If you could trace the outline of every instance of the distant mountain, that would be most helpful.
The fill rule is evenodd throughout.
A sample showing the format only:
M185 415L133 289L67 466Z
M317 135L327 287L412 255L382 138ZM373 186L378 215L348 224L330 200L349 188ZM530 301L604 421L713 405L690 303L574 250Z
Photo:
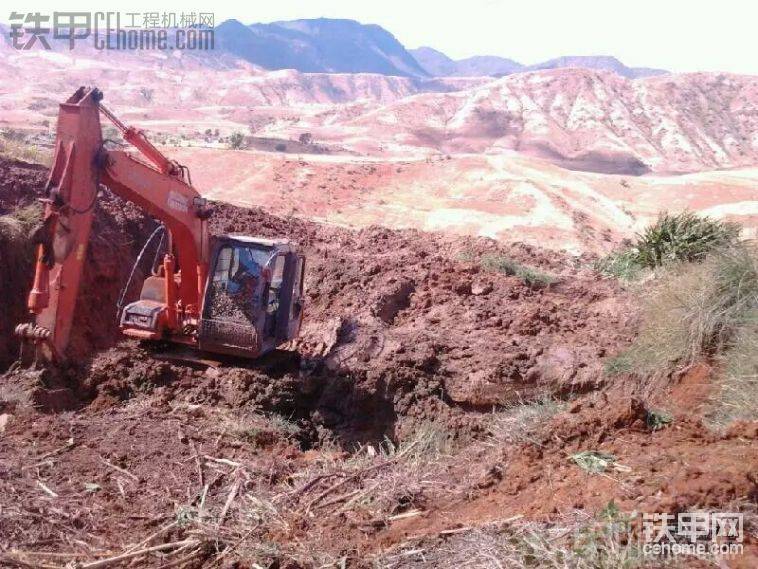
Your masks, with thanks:
M321 19L298 20L259 24L245 25L236 20L225 21L216 28L216 47L269 70L292 69L305 72L350 73L371 73L415 77L425 77L429 75L394 36L378 25L365 25L352 20L319 18Z
M713 73L670 75L631 80L611 71L574 68L561 68L514 74L464 90L407 97L348 119L351 136L360 136L359 129L365 129L363 136L390 146L426 147L443 154L499 154L510 151L542 158L569 169L636 176L647 172L674 173L752 166L758 163L758 77ZM338 128L333 121L328 128Z
M371 73L420 79L432 77L500 77L520 72L564 68L577 68L612 71L623 77L632 79L667 74L663 69L628 67L613 56L565 56L528 66L507 58L496 56L477 56L456 60L431 47L408 50L389 32L380 26L362 24L354 20L319 18L246 25L234 19L225 21L215 28L215 51L188 53L185 59L214 67L231 67L238 58L268 70L292 69L307 73ZM9 28L0 23L0 49L10 49ZM55 44L63 44L64 40L48 39L55 51L60 51ZM92 45L79 43L79 49L90 49Z
M612 71L624 77L633 79L635 78L653 76L666 74L668 72L662 69L646 68L629 68L616 58L611 56L565 56L546 61L535 65L529 66L527 70L540 70L564 68L577 68Z
M408 50L423 69L433 76L452 76L458 74L457 63L452 59L443 53L430 47L420 47L420 48Z
M466 59L458 60L456 64L460 75L465 76L485 75L496 76L502 76L523 71L525 66L513 60L496 56L475 56Z
M463 77L482 76L489 76L500 77L520 72L562 68L579 68L611 71L630 79L666 74L666 70L650 68L630 68L613 56L574 56L560 57L530 66L526 66L513 60L496 56L476 56L459 60L453 60L441 52L429 47L422 47L409 51L420 65L432 76L459 76Z
M430 47L422 47L408 51L416 60L431 76L459 76L463 77L478 76L501 76L524 70L524 65L509 59L495 56L476 56L460 60L453 60L443 53Z

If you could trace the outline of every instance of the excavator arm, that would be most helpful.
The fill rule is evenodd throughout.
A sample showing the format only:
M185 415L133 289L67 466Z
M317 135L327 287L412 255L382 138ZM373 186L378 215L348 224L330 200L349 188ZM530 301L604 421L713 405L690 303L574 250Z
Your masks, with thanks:
M106 186L115 194L137 205L166 226L169 241L160 276L163 280L159 325L152 337L171 334L179 339L196 325L200 313L208 260L207 203L191 185L186 168L167 158L147 140L142 132L124 125L100 103L103 94L97 89L82 87L60 106L53 163L46 187L44 222L34 238L38 244L34 283L27 302L35 322L17 326L17 334L37 345L36 354L50 360L64 358L69 341L99 187ZM100 117L102 113L120 130L126 141L132 144L147 162L140 161L123 151L106 150L103 144Z

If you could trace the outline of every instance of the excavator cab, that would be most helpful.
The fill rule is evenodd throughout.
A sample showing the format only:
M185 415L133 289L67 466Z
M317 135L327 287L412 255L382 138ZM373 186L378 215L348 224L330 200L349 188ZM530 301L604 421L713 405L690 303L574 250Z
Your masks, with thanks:
M250 357L257 357L296 337L299 332L303 314L303 296L304 258L286 240L271 240L238 235L217 236L211 259L198 333L198 343L201 350Z

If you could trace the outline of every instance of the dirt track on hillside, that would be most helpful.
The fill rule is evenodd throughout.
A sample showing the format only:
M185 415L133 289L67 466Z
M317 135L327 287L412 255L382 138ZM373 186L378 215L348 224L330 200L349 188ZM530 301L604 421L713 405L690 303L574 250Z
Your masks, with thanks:
M696 415L686 376L660 397L675 414L675 426L653 433L644 422L651 403L636 400L636 384L623 377L609 385L603 374L603 360L625 346L634 335L635 312L627 295L613 282L601 279L579 261L526 246L376 228L353 231L221 205L213 216L213 233L231 232L292 238L308 256L306 321L300 341L253 364L227 360L207 369L159 359L149 348L117 339L114 301L152 222L108 194L100 201L83 294L96 294L94 302L78 304L76 363L54 378L18 372L3 377L0 413L6 416L0 437L0 551L53 551L83 560L118 554L164 528L154 542L165 543L212 535L216 541L201 541L185 566L220 565L219 554L236 543L225 562L241 559L244 568L255 560L281 567L313 566L302 551L312 549L361 567L383 551L414 542L439 539L440 532L518 515L545 521L575 510L596 511L613 499L626 508L676 510L739 507L756 502L755 426L742 425L721 436L710 433ZM458 451L442 461L433 483L401 479L369 507L342 508L333 498L351 500L383 482L373 476L392 469L395 461L370 454L386 444L403 445L432 424ZM491 412L547 397L570 402L529 440L489 444ZM42 174L18 164L1 163L0 180L13 176L14 184L0 184L0 205L10 211L41 190ZM556 276L555 284L535 288L514 277L483 269L480 260L486 255L504 256ZM598 448L615 454L625 469L609 477L588 475L566 458L573 452ZM376 461L335 486L351 459ZM695 377L697 385L709 384L710 371ZM416 510L424 513L395 521L391 517ZM162 567L160 556L142 562Z

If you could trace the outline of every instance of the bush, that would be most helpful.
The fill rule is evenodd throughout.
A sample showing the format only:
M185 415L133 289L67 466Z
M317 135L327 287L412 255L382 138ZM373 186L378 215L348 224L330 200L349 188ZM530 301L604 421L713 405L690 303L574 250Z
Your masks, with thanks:
M636 245L638 263L644 267L654 268L672 261L702 261L709 252L718 248L735 244L741 231L738 224L714 220L706 216L700 216L692 212L686 211L679 214L671 215L667 213L661 214L655 224L648 227L638 238Z
M686 211L678 214L661 213L656 222L645 229L630 247L610 254L595 264L595 269L606 275L629 280L636 278L644 268L652 269L677 261L701 261L712 251L733 246L737 243L740 231L739 224L715 220Z

